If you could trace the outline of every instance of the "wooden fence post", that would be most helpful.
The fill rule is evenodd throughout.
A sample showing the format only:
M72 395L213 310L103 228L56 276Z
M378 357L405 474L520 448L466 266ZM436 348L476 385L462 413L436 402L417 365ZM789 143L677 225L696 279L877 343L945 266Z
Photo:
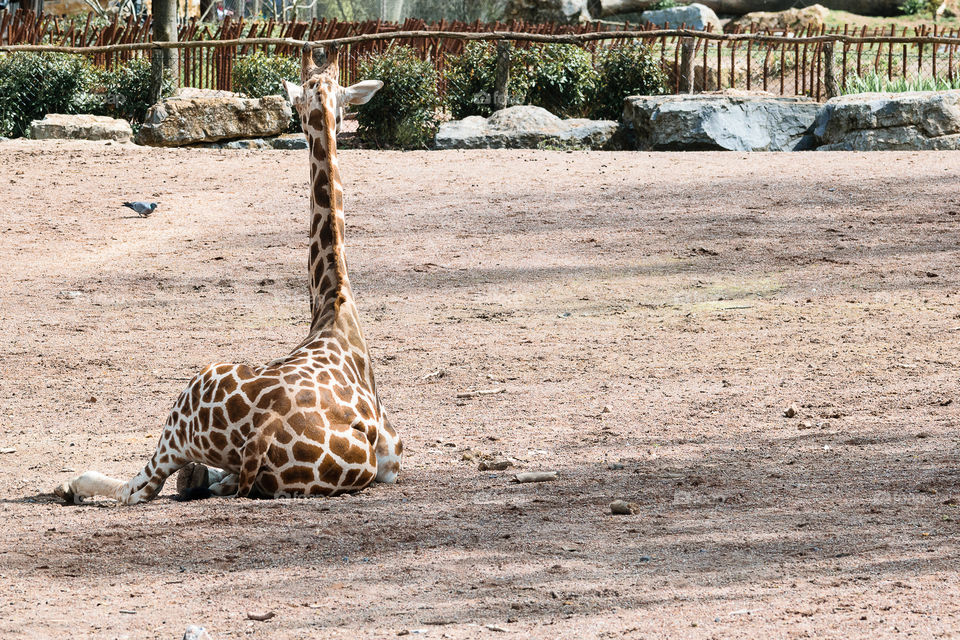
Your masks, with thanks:
M694 93L694 40L688 37L682 39L681 62L680 68L681 78L680 89L681 93L686 93L690 94Z
M509 103L509 89L512 43L509 41L500 41L497 45L497 59L494 92L492 99L493 108L495 111L503 109L507 107Z
M837 80L834 62L834 41L828 41L823 44L823 55L825 56L824 73L824 81L827 100L840 95L840 87Z

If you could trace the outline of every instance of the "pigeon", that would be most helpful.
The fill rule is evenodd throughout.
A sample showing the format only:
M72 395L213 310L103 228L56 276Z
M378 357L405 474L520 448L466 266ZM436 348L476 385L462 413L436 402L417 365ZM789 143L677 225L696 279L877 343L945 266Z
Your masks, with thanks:
M143 218L149 217L154 212L158 205L154 202L135 201L131 202L123 202L123 206L127 207L131 209Z

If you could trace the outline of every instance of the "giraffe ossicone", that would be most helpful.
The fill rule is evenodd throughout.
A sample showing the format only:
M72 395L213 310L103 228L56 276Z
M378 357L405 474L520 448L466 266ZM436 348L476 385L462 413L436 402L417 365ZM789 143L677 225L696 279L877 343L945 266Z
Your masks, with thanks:
M137 475L125 482L91 470L55 488L55 494L68 501L103 495L129 505L155 498L170 475L181 469L177 488L222 495L277 497L328 495L362 489L374 481L394 483L401 469L402 442L387 418L376 389L371 360L363 335L347 272L344 241L343 194L336 154L336 135L345 105L366 103L383 83L369 80L345 88L339 87L337 50L328 47L325 62L317 67L309 49L304 49L301 86L287 87L300 118L310 151L310 237L308 267L311 319L308 335L290 354L258 368L240 364L212 364L191 380L170 411L153 457Z

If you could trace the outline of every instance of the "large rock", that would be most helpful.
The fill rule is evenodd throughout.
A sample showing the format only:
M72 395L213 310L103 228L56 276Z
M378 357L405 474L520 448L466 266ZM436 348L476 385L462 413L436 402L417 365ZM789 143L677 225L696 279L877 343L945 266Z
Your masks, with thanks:
M130 124L126 120L110 118L106 116L86 115L48 114L41 120L31 121L30 130L32 139L74 139L97 140L112 140L122 142L129 142L133 135Z
M821 144L820 150L854 150L861 151L894 150L960 149L960 90L939 92L919 92L884 94L876 93L852 94L831 99L823 107L818 115L814 132Z
M709 27L715 32L721 32L722 28L720 20L712 9L700 3L693 3L688 5L674 7L666 9L645 11L640 14L641 21L648 22L663 28L678 28L682 25L689 29L704 31Z
M826 18L829 14L829 9L819 4L815 4L804 8L791 8L784 11L774 12L768 12L760 11L748 13L727 24L726 31L732 31L734 27L739 27L743 30L754 28L758 32L769 30L774 32L783 31L789 31L798 32L812 27L818 29L824 25Z
M473 116L457 121L442 123L436 136L435 144L438 149L536 148L541 148L545 146L575 147L597 149L611 148L616 142L619 125L613 121L597 121L582 119L562 119L539 106L511 106L494 113L488 118Z
M820 106L816 101L801 97L776 97L768 93L727 90L722 92L690 95L646 96L629 97L625 101L624 122L633 128L638 148L642 150L721 150L744 151L787 151L813 148L815 140L810 134Z
M274 136L284 133L293 116L290 106L282 96L268 96L257 99L231 97L209 98L184 98L168 99L150 108L136 141L146 145L172 147L225 140Z
M514 19L534 23L565 23L569 24L579 22L581 18L589 19L585 0L509 0L505 9L505 20Z

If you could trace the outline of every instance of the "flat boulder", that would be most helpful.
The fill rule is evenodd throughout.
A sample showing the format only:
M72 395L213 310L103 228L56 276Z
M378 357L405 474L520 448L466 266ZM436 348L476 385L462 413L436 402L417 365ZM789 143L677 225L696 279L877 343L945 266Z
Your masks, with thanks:
M108 140L122 142L129 142L133 136L130 124L125 120L102 116L82 114L47 114L43 119L31 121L30 134L32 138L37 140L50 139Z
M827 8L819 4L815 4L810 6L801 8L792 8L782 11L772 12L757 11L748 13L726 24L726 31L731 31L735 26L745 30L755 28L759 33L768 30L775 32L782 31L790 31L797 32L811 28L818 29L824 25L829 12Z
M698 3L692 3L687 5L678 6L665 9L644 11L640 15L641 22L649 22L661 28L678 28L683 24L686 28L701 31L711 27L714 32L722 32L721 22L714 11L705 5Z
M815 141L811 133L820 105L812 99L801 97L778 97L768 93L726 90L721 92L688 95L638 96L626 98L623 121L633 129L637 148L641 150L720 150L743 151L784 151L812 149Z
M518 105L497 111L488 118L473 116L460 120L442 123L436 136L435 144L438 149L540 148L547 146L598 149L609 149L616 145L619 124L614 121L598 121L583 119L562 119L538 106Z
M820 143L819 150L879 151L884 150L960 150L960 90L937 92L867 93L839 96L828 101L822 108L817 118L814 132Z
M220 97L174 98L165 100L149 109L137 139L138 143L154 146L173 147L227 140L258 138L276 136L285 132L291 121L292 113L289 103L282 96L267 96L262 98Z

